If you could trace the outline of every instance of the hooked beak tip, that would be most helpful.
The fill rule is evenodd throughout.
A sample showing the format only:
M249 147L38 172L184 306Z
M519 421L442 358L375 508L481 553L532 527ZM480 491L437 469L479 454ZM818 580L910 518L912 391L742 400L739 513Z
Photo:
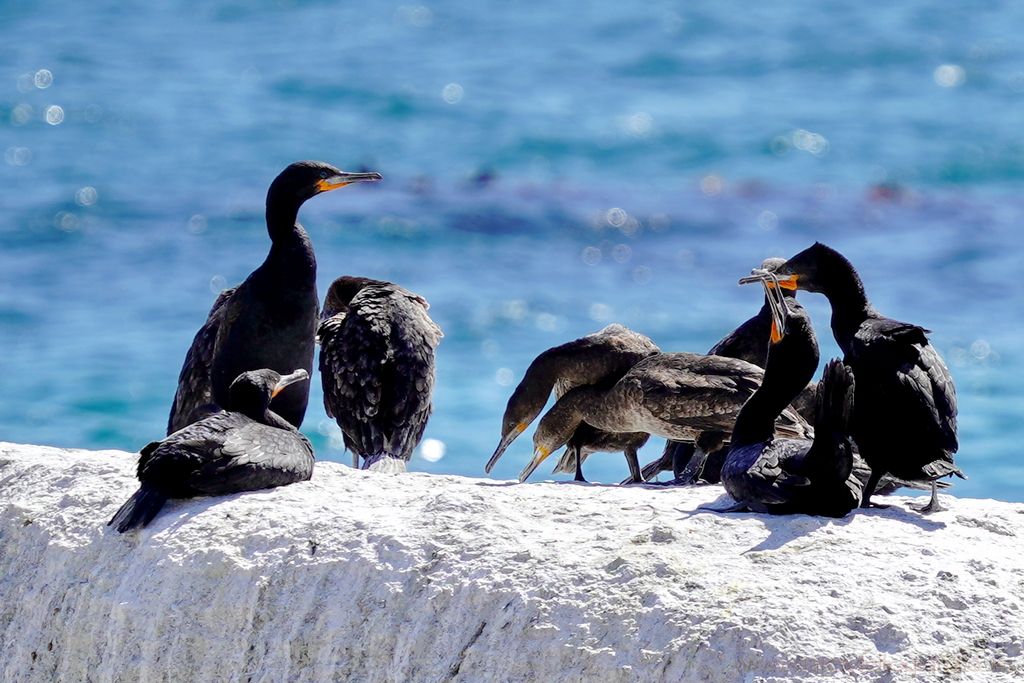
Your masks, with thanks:
M288 386L295 383L309 379L309 373L304 369L300 368L292 373L282 376L274 387L271 394L272 398L276 397L280 392Z

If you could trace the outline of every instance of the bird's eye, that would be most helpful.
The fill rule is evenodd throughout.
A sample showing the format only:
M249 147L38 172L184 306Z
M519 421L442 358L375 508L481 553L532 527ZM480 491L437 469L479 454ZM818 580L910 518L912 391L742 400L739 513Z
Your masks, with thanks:
M321 171L320 173L320 177L321 179L325 179L328 177L328 173L325 171Z

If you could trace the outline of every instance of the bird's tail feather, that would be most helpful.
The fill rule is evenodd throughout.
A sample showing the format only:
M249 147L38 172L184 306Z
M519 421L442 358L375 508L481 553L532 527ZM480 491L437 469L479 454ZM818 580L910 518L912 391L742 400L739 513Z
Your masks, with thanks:
M820 385L819 383L814 426L816 435L843 437L848 436L854 408L853 401L855 384L852 370L838 359L834 359L826 365Z
M825 476L836 481L843 481L849 477L853 464L853 452L849 434L853 415L855 382L852 370L839 360L835 358L825 366L822 381L818 384L814 427L816 448L811 448L817 453L812 466L819 478Z
M144 485L137 490L119 509L108 523L108 527L113 525L120 534L132 529L146 526L155 516L167 501L167 497L155 489Z
M574 474L576 470L577 449L567 447L562 454L559 460L552 471L552 473L557 473ZM587 456L582 454L582 459L585 463Z

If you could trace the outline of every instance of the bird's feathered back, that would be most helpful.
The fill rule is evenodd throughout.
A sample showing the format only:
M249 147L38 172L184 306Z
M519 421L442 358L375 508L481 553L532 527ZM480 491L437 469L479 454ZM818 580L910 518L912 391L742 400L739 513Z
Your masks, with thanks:
M339 423L347 447L359 456L386 454L406 461L421 438L431 411L431 400L435 377L434 352L443 334L427 313L428 304L422 297L391 283L368 280L342 311L322 321L318 334L321 343L320 366L326 411Z

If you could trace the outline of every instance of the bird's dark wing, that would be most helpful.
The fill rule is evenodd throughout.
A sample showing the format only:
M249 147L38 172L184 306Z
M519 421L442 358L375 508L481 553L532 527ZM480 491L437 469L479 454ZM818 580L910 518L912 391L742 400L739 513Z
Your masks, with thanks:
M781 505L790 503L793 499L801 496L809 487L811 483L810 479L801 473L795 473L789 470L805 456L812 443L802 440L777 439L767 442L748 446L743 449L759 449L759 453L745 472L745 476L734 484L739 486L744 502L756 502L766 505Z
M942 438L942 445L947 450L953 452L958 451L957 424L957 402L955 389L952 378L947 367L940 356L930 344L925 344L921 349L916 363L900 376L904 384L912 384L920 393L929 397L926 403L939 428Z
M308 440L296 431L277 428L258 423L241 414L221 411L194 423L143 449L139 462L138 475L143 484L151 485L169 497L185 497L204 494L218 494L263 488L308 479L312 472L313 452Z
M223 290L215 301L206 321L197 333L187 353L179 376L177 388L168 421L167 434L170 434L220 409L213 402L211 374L217 340L229 301L237 288Z
M728 484L730 493L756 511L777 513L803 513L836 517L842 517L859 504L862 485L855 472L851 472L853 453L849 441L841 444L824 463L812 453L812 443L805 439L775 439L770 441L744 446L730 452L722 474L731 469ZM736 466L744 469L737 473Z
M279 486L309 479L312 475L314 459L312 446L306 437L294 430L277 428L252 421L229 431L218 452L218 458L205 462L194 473L190 480L190 487L198 493L214 495Z
M895 373L906 400L929 418L920 422L934 428L938 442L942 448L951 453L958 449L957 428L957 405L955 389L952 378L943 360L928 341L925 328L882 317L867 320L855 335L850 351L854 370L866 367L872 368L872 373Z
M739 410L748 397L759 387L763 370L743 361L712 356L699 356L695 354L666 354L660 362L641 361L626 378L637 377L644 407L656 418L665 422L706 431L731 431Z
M927 330L919 326L882 317L873 317L866 320L858 329L852 341L850 352L852 361L869 361L873 363L895 367L904 363L913 362L917 359L921 347L928 345Z
M766 306L759 313L746 321L720 340L708 351L708 355L714 355L739 359L764 368L767 355L770 329L770 313Z
M150 484L171 497L181 497L193 495L187 485L192 473L206 462L217 458L216 453L230 431L252 421L241 414L222 411L208 416L169 435L163 441L150 443L141 451L137 471L138 477L143 484Z

